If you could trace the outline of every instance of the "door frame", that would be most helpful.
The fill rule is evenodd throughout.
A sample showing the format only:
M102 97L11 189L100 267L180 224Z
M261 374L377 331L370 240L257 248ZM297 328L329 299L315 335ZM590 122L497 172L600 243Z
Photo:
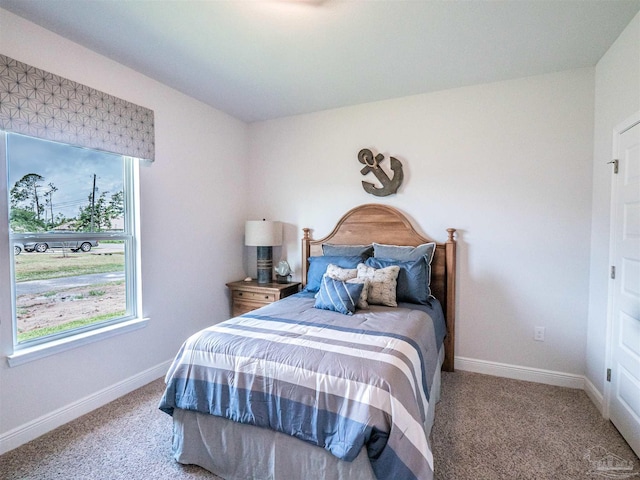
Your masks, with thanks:
M614 314L613 309L614 283L610 279L608 283L607 306L607 312L605 364L604 373L605 377L604 384L603 408L602 415L607 421L610 417L611 387L611 382L606 380L606 370L611 367L613 359L613 326ZM610 210L609 235L609 266L614 265L614 261L616 253L614 222L616 221L617 207L616 201L619 194L619 190L617 186L617 177L611 169L611 179ZM619 152L620 140L621 135L635 126L640 123L640 111L638 111L613 128L612 154L611 159L616 159Z

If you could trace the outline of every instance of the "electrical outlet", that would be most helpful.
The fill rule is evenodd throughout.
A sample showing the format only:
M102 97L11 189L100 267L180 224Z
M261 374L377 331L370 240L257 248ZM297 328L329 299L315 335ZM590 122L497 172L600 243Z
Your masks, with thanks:
M534 340L539 341L544 341L545 339L545 327L538 326L540 327L534 327Z

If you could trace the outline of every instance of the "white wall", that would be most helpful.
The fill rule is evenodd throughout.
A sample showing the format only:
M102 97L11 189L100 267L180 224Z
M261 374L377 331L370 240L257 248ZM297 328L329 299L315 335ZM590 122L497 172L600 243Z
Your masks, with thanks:
M595 101L595 119L591 248L591 266L589 316L588 320L586 376L601 395L604 391L607 320L607 308L609 281L610 218L612 169L607 163L612 159L612 143L614 128L640 110L640 13L632 21L596 66Z
M163 364L171 359L187 335L214 322L228 318L229 308L225 282L242 278L243 247L242 240L246 200L247 125L125 67L0 9L0 50L2 54L155 110L157 162L141 169L142 284L144 295L144 315L151 319L146 328L9 369L4 357L0 362L0 444L7 448L55 425L56 420L65 421L109 395L108 391L123 382L114 392L122 395L123 389L136 387L135 377L142 383L150 375L161 376ZM0 235L0 357L11 352L11 309L9 291L9 252L6 217ZM0 181L0 212L7 212L6 184Z
M588 293L592 171L594 69L583 69L415 96L258 123L250 125L251 213L256 217L266 216L287 223L286 244L281 251L299 273L301 227L312 227L316 239L329 233L342 213L359 204L377 202L392 205L409 214L427 235L444 242L447 227L458 228L459 253L456 355L461 357L582 375L584 371ZM406 178L397 195L379 199L363 191L357 152L365 147L402 161ZM534 326L546 326L546 342L533 341Z
M157 162L141 170L144 314L152 318L148 328L14 368L0 361L0 441L25 438L82 410L81 399L102 398L113 385L135 386L127 380L159 371L189 333L228 316L228 300L224 282L245 276L242 266L253 265L242 246L243 223L246 218L269 218L286 222L285 246L274 249L275 260L287 257L299 274L301 227L313 227L316 238L327 234L345 211L361 203L378 202L393 205L408 213L427 235L443 242L447 227L459 228L457 356L581 375L586 371L589 379L602 391L607 280L599 275L608 268L609 168L600 168L611 152L611 128L640 107L639 19L638 15L595 69L584 69L397 99L247 125L99 55L0 9L0 51L4 54L155 110L156 120ZM402 160L406 178L398 194L382 199L363 192L356 153L365 147ZM5 219L0 237L0 355L5 356L11 349L8 249ZM533 342L533 326L546 326L546 343ZM0 211L6 211L6 185L0 186ZM184 247L185 235L193 248ZM594 142L594 89L596 105Z

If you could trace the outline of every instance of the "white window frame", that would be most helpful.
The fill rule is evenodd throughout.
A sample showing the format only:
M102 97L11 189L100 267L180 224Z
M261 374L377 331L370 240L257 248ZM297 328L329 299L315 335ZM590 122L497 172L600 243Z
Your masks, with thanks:
M11 326L13 342L12 353L7 356L8 363L12 367L120 334L140 329L147 325L148 319L142 316L140 244L139 175L139 160L131 157L123 156L125 164L125 227L123 233L94 233L78 232L78 236L86 236L90 235L98 240L117 239L125 241L127 258L125 262L127 315L122 317L73 330L20 343L17 340L16 316L15 277L13 255L13 241L23 242L28 241L29 234L9 234L9 259L11 286ZM4 175L6 185L8 178L7 133L0 131L0 170ZM5 186L6 190L0 202L0 209L4 210L4 215L8 225L9 210L8 185ZM55 234L50 235L55 239Z

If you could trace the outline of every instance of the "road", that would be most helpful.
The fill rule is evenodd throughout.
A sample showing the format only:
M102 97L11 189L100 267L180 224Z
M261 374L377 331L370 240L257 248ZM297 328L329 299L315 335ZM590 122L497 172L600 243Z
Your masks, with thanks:
M110 273L91 274L69 277L65 277L46 280L36 280L16 283L16 296L31 294L42 293L59 289L85 286L90 285L112 282L123 280L125 276L124 272L108 272Z

